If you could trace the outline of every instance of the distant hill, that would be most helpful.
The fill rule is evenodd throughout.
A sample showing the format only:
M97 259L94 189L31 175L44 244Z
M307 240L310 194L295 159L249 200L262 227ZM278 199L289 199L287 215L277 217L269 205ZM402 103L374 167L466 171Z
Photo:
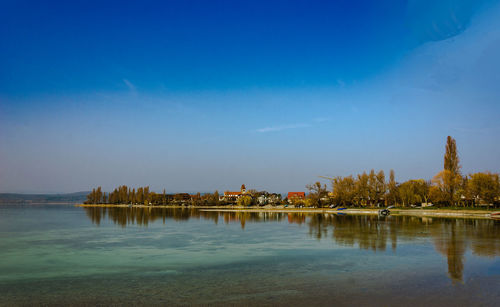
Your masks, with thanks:
M29 194L7 193L0 193L0 203L80 203L85 201L86 197L89 192L85 191L83 192L79 192L63 194Z

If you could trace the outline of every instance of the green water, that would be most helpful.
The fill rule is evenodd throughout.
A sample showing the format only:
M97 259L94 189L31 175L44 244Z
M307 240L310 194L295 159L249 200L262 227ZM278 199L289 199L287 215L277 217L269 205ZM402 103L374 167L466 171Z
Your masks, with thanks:
M187 209L83 208L70 206L2 205L0 209L0 305L211 305L371 305L392 306L411 305L500 306L500 222L492 220L361 216L313 214L211 212Z

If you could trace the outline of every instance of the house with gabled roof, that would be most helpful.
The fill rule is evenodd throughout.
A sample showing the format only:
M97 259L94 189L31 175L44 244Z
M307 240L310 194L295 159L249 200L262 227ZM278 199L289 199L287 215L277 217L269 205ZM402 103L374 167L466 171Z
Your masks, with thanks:
M221 199L219 200L230 202L235 202L241 197L246 194L248 194L245 184L242 184L240 191L225 191L223 196L219 198Z
M287 197L289 202L300 201L305 200L305 192L288 192L288 193Z

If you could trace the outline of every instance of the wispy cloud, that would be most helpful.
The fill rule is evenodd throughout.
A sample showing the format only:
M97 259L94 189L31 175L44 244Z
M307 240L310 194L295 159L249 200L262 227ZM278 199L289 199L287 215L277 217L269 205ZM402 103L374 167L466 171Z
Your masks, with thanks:
M256 130L257 132L262 133L273 132L286 130L291 129L303 128L310 127L310 124L300 123L299 124L285 125L277 126L273 126L262 128Z
M318 118L314 118L314 121L319 123L324 122L330 121L331 119L332 118L324 117L316 117Z
M123 81L127 87L128 87L131 92L136 92L136 90L137 90L135 85L128 80L127 79L123 79Z

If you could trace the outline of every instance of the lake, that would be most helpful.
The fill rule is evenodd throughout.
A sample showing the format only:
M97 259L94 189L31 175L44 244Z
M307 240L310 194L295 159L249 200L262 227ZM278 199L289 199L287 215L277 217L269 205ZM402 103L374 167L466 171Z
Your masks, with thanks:
M500 221L484 219L459 219L418 217L284 213L216 212L190 209L130 208L84 208L71 205L12 205L0 205L0 305L66 304L79 305L149 305L153 304L180 305L378 305L388 306L415 305L443 306L500 305Z

